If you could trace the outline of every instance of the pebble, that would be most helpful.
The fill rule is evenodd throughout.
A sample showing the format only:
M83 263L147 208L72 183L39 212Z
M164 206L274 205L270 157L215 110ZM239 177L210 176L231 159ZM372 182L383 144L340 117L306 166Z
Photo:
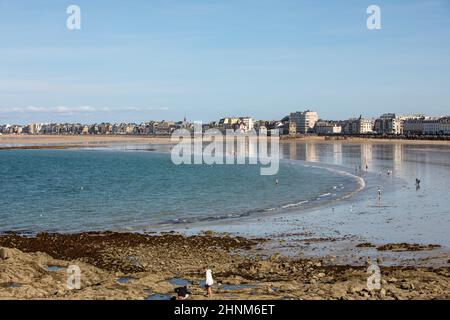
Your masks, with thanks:
M350 293L355 293L359 291L354 287L350 287L347 292Z
M12 258L12 250L10 249L1 247L0 250L0 259L5 260L11 258Z

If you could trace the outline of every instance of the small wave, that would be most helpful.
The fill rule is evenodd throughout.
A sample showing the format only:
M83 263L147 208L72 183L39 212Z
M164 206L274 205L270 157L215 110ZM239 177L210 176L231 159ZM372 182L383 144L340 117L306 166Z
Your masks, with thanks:
M358 188L338 198L337 199L338 194L336 193L328 192L307 200L303 200L298 202L285 204L280 206L260 209L253 209L241 212L232 213L228 213L220 215L203 217L195 217L171 219L172 220L160 222L159 225L172 224L184 224L204 222L228 219L236 219L246 217L257 214L272 212L277 210L292 209L307 205L312 205L322 203L327 201L325 198L329 197L329 201L338 201L350 198L365 188L366 185L364 179L360 177L343 170L339 170L334 168L324 167L315 165L301 164L305 167L310 168L318 168L323 169L337 173L341 175L347 176L357 181L358 185ZM334 190L341 190L345 188L343 183L331 187Z
M301 201L296 203L288 204L281 206L282 209L290 208L293 207L300 206L309 202L308 200L303 200L305 201Z
M324 197L330 196L332 194L330 193L326 193L321 195L320 194L319 198Z

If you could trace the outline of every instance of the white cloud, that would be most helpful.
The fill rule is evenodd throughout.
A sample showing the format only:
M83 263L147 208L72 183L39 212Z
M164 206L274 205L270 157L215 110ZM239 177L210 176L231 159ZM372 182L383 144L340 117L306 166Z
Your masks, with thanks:
M86 114L98 113L111 112L140 112L161 111L165 111L169 109L166 107L155 108L153 107L121 107L117 108L103 107L81 106L75 107L60 106L52 107L44 107L29 106L25 107L0 107L0 114L22 114L26 113L31 114L41 114L50 113L63 115Z
M122 83L96 83L81 81L75 81L64 79L40 80L24 80L0 79L0 94L9 94L16 93L29 95L38 93L42 94L53 94L56 92L60 94L106 94L110 95L125 94L157 93L162 94L175 94L191 92L194 90L191 87L178 84L166 83L148 83L144 82Z

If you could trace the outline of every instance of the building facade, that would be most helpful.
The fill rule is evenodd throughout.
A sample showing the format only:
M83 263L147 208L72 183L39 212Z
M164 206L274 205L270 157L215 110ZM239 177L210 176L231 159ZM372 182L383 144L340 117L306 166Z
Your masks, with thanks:
M291 113L289 117L289 122L294 122L296 126L297 133L304 134L311 132L312 132L318 119L318 115L317 112L316 112L308 110L307 111Z
M379 118L375 120L375 124L374 128L376 133L379 134L392 134L396 135L403 134L403 121L405 120L398 116L394 113L386 113L388 114L384 114Z
M342 132L345 134L355 135L364 134L372 134L374 130L375 119L368 119L362 118L362 116L358 117L360 118L355 118L345 121L342 127Z
M342 132L342 128L341 125L340 125L335 122L325 121L320 121L316 122L315 127L314 129L315 133L324 135L333 134L339 134Z

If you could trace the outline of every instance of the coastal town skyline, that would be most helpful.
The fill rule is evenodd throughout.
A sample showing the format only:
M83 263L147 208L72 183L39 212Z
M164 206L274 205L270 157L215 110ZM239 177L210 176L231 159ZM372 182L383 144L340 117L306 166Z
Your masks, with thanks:
M210 122L188 121L185 115L182 120L150 120L142 122L100 122L96 123L64 122L17 124L0 124L0 134L77 134L81 135L100 134L145 135L169 135L178 129L187 129L193 133L195 123L200 123L203 131L210 129L217 129L223 131L232 129L237 132L247 132L254 131L265 134L277 130L278 134L294 136L299 134L338 135L360 135L431 136L435 135L450 136L450 115L432 116L424 114L405 115L393 113L385 113L377 117L367 118L362 115L343 120L321 118L316 111L306 109L306 110L291 112L279 120L267 119L256 119L250 116L237 116L225 117Z

